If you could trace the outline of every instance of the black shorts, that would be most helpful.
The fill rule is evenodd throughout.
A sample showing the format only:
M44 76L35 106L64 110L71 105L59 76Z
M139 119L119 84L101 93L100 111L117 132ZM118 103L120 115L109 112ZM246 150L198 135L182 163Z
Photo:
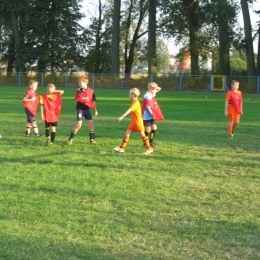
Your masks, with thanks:
M58 126L58 122L53 122L49 123L45 121L45 128L47 128L51 126L56 126L54 127Z
M92 116L90 110L88 109L77 109L77 121L81 121L83 120L83 116L86 120L92 120Z
M145 127L149 127L156 124L155 120L153 119L149 119L151 120L143 120L143 123Z
M36 122L36 119L34 115L26 108L25 107L25 111L27 118L27 122L30 123Z

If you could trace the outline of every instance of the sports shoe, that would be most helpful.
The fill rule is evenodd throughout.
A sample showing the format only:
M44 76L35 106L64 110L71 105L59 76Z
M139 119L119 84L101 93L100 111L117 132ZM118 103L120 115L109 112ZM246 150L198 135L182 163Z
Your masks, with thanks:
M147 151L142 154L144 155L148 155L153 153L153 149L149 150L145 150Z
M233 139L234 135L235 134L232 134L228 136L229 139Z
M38 133L34 135L38 136L36 137L41 137L43 135L39 133Z
M51 146L51 144L50 137L47 137L46 140L46 146Z
M29 134L25 134L25 137L31 137L31 135Z
M95 140L92 140L91 139L90 144L95 145L97 144Z
M73 141L73 139L71 139L67 141L67 145L71 146Z
M155 142L151 141L153 142L150 142L150 145L153 147L157 147L158 146Z
M120 153L124 153L124 149L121 149L120 147L116 147L112 149Z

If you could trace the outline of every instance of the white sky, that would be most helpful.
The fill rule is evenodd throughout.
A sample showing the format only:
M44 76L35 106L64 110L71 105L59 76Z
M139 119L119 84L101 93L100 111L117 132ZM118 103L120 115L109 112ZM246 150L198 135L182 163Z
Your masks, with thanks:
M88 24L89 20L88 16L87 15L88 14L90 9L94 10L94 6L97 6L97 0L82 0L81 5L82 3L83 11L86 15L86 16L83 20L82 18L82 24L84 25ZM254 13L253 10L259 10L260 2L260 0L258 0L253 3L253 7L251 8L250 9L250 15L252 27L254 28L256 24L256 22L260 20L260 16ZM168 45L169 53L174 55L177 54L181 46L175 46L174 42L172 41L168 41ZM240 25L243 29L244 24L243 23L243 17L241 11L238 18L239 20ZM257 49L258 39L256 39L254 43L254 52L257 53ZM101 0L104 2L107 0ZM92 3L94 2L95 4Z

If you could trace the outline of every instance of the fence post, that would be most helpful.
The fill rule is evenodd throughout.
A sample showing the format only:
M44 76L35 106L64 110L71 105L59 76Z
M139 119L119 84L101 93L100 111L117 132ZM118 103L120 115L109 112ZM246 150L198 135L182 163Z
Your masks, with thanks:
M18 74L18 86L20 86L21 82L21 76L20 78L21 72L16 73Z
M180 78L179 87L179 91L182 91L182 84L183 76L184 75L180 74Z
M124 87L124 76L122 72L120 75L120 89L123 89Z
M68 85L68 74L69 73L65 72L65 86L67 89Z
M257 89L256 93L259 94L259 90L260 80L260 76L258 76L257 79Z
M150 82L153 82L153 74L150 74Z
M95 86L95 75L96 74L92 73L92 86L93 90Z

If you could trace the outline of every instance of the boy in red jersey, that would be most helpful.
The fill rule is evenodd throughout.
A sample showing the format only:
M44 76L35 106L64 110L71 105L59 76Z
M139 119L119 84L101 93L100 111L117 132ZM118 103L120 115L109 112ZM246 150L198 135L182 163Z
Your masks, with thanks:
M28 85L30 89L24 94L23 98L23 102L25 111L27 118L25 133L26 138L32 136L30 135L31 127L33 127L34 132L36 136L40 137L41 135L39 132L37 125L36 119L37 109L40 98L39 94L36 91L38 86L38 82L33 80L28 81Z
M157 92L158 92L162 89L154 82L150 82L148 85L148 90L145 94L143 98L142 109L142 113L143 121L145 128L145 136L149 136L150 133L150 138L149 143L150 141L151 146L155 147L158 145L154 142L154 138L157 128L157 126L155 120L159 121L160 120L164 120L164 117L158 104L155 98Z
M64 92L63 90L56 90L54 84L48 84L47 87L47 94L43 94L41 97L40 101L41 105L41 116L43 121L45 121L45 125L46 143L47 146L52 146L55 139L56 133L56 128L58 125L58 120L60 113L62 105L62 101L61 96ZM50 133L50 126L51 128L51 136Z
M232 80L231 84L232 90L229 90L226 95L225 108L224 114L229 117L228 132L228 136L229 138L233 138L234 134L233 135L234 130L237 126L240 121L240 115L243 114L242 104L243 100L241 91L238 90L239 86L239 82L234 80Z
M129 95L132 101L132 103L130 107L123 115L118 118L118 122L119 122L126 116L130 113L131 113L131 121L125 133L125 135L120 147L118 147L112 148L116 151L122 153L124 152L128 142L130 138L130 134L133 132L138 132L143 140L145 146L147 150L144 154L150 154L154 151L151 147L148 139L144 132L144 128L142 116L140 103L137 97L141 94L140 93L139 89L133 87L130 91Z
M98 113L96 105L96 97L94 92L92 88L88 87L88 84L89 80L87 76L83 76L78 79L78 84L80 88L76 91L75 97L77 113L77 121L76 125L71 133L69 138L67 142L68 145L72 145L72 144L74 137L81 127L82 125L83 116L85 118L88 124L89 130L90 144L96 144L95 140L94 131L94 124L91 113L90 112L90 108L94 109L94 115L97 117Z

